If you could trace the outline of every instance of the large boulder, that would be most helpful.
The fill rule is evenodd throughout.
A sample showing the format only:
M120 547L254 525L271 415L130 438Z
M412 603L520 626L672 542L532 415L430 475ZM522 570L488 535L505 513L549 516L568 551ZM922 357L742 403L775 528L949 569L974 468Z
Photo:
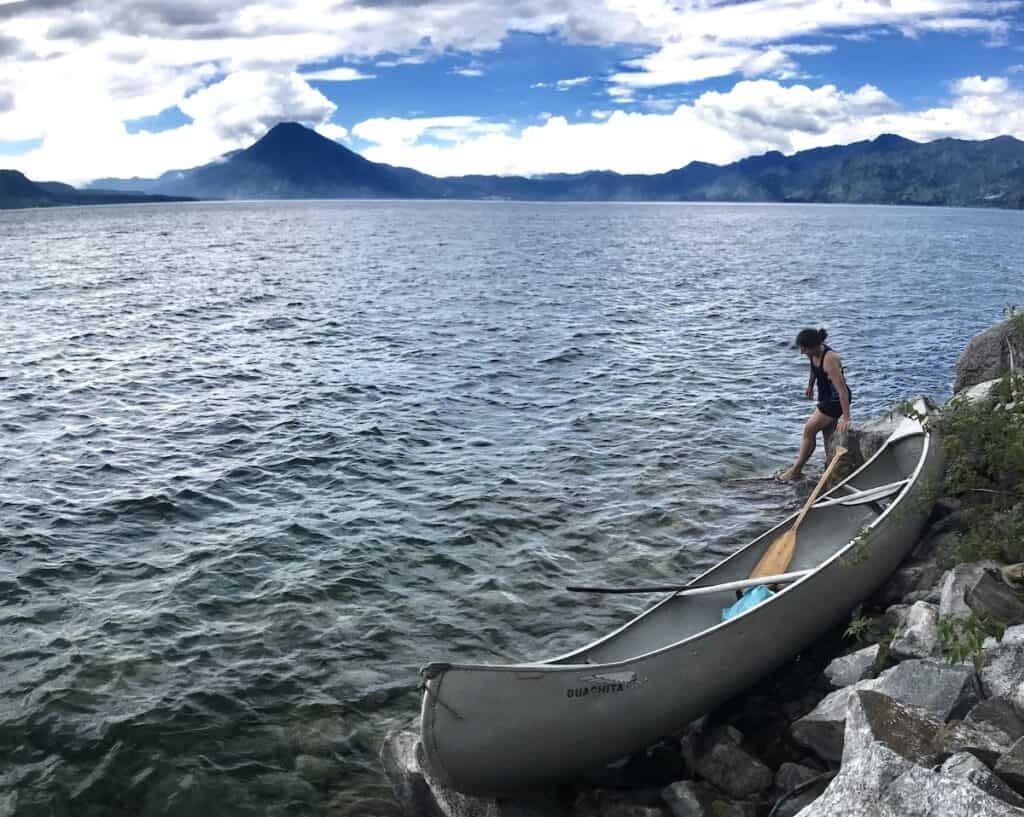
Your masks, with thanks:
M847 453L844 457L838 469L837 479L849 474L865 462L879 450L903 419L903 415L898 410L894 410L851 427L846 431L835 434L831 439L830 448L826 453L829 459L833 458L835 446L841 446L847 449ZM910 402L916 410L931 413L936 410L935 404L926 396L916 396Z
M941 596L938 613L942 617L967 617L973 614L1011 625L1024 623L1024 593L1004 581L998 564L990 560L959 565L944 574L941 584Z
M905 660L875 679L864 681L831 693L810 713L793 724L790 734L798 744L810 750L826 761L835 762L842 756L848 704L853 696L863 691L882 693L898 701L924 710L940 721L966 713L977 701L979 696L973 668L966 665L953 665L930 659Z
M991 795L1003 801L1019 808L1024 807L1024 799L993 773L990 768L973 754L966 752L962 752L950 756L941 767L942 773L948 776L966 780Z
M1024 368L1024 335L1019 318L1010 318L999 323L972 338L963 352L957 362L954 392L958 393L965 388L1001 377L1010 371L1011 350L1015 366L1019 370Z
M943 723L924 712L899 703L884 695L867 691L860 691L850 697L842 767L840 772L820 797L799 813L799 817L1024 817L1024 811L988 793L967 779L930 770L940 759L939 735Z

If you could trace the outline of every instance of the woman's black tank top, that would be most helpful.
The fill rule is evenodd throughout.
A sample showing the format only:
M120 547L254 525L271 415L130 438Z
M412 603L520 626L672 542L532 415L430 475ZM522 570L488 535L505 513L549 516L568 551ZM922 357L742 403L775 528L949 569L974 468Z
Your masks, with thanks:
M824 350L821 357L820 366L815 366L812 358L810 361L810 366L816 380L818 400L820 402L827 402L837 403L841 400L838 391L825 370L824 365L825 356L831 351L830 347L824 346ZM847 385L848 398L852 396Z

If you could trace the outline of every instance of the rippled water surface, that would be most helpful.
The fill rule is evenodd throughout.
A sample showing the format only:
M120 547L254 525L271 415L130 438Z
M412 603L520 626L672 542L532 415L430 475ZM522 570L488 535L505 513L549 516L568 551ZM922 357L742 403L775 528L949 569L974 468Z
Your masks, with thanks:
M80 208L0 213L0 512L0 815L392 815L396 811L376 757L383 734L415 717L418 667L432 659L510 660L558 654L624 620L643 600L582 598L563 591L566 583L686 579L743 543L799 499L792 488L730 479L768 475L791 462L810 404L802 399L807 370L788 343L801 326L824 324L845 360L861 420L916 392L946 398L964 341L1021 299L1024 212L824 206L570 205L316 202Z

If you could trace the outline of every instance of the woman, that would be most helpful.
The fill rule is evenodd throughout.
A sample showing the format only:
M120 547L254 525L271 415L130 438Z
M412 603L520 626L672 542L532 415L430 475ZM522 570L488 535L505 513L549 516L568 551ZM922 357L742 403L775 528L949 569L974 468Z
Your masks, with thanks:
M778 475L779 481L790 481L800 478L803 467L815 449L818 431L822 433L827 448L835 430L844 431L850 426L850 401L852 396L843 374L841 357L824 343L827 333L825 329L802 329L797 336L795 345L808 357L810 364L809 380L805 393L807 399L813 399L814 387L816 383L818 399L817 407L804 426L802 442L797 459L792 467Z

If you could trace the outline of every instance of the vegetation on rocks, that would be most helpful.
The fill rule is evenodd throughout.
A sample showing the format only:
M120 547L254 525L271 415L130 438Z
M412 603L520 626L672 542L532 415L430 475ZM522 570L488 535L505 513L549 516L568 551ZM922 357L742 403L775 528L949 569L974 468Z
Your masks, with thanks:
M989 559L1005 562L1024 562L1024 398L1024 377L1018 372L1005 375L984 399L972 401L962 394L950 401L944 413L941 424L947 461L943 493L957 498L962 505L962 532L955 536L943 556L946 563L951 564Z
M938 633L944 655L951 665L970 659L977 673L981 673L985 640L990 637L1001 640L1006 628L1006 623L995 621L985 615L979 616L973 613L967 617L947 617L938 620Z

